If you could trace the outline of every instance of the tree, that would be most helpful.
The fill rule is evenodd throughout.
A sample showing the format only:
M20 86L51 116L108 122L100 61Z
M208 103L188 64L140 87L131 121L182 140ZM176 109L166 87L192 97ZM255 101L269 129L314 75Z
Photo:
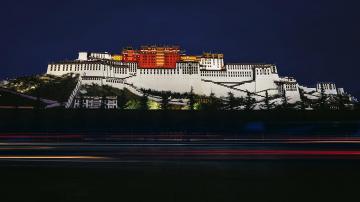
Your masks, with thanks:
M218 99L216 98L214 93L211 93L209 97L206 99L209 100L205 103L201 104L201 109L205 110L214 111L219 109L220 107L220 103Z
M106 109L106 97L104 94L101 98L101 103L100 108L102 109Z
M262 104L261 108L268 110L271 110L274 106L274 104L272 103L270 103L270 99L267 89L265 92L264 104Z
M233 93L232 92L228 92L228 95L226 104L226 108L230 110L234 110L235 107L239 105L239 102L237 98L235 98Z
M320 97L318 101L318 109L322 110L326 110L328 108L327 103L328 96L326 95L325 90L323 85L321 85L321 88Z
M340 93L337 95L336 104L339 110L346 110L346 105L351 103L349 97L350 96L345 95L345 96L342 94Z
M219 109L220 108L220 104L221 104L217 98L216 98L214 93L211 93L209 98L209 102L208 109L214 111Z
M244 110L245 109L247 111L248 111L252 110L255 106L256 101L253 97L252 99L250 92L247 92L247 95L244 102L245 106Z
M123 90L117 97L117 105L118 109L122 110L125 109L127 101L126 98L125 93Z
M143 93L143 95L140 100L140 105L139 109L145 111L149 109L148 104L148 95L145 93Z
M188 103L189 107L190 110L194 110L195 101L195 97L193 91L193 87L191 87L190 93L188 95L188 99L189 99Z
M286 97L286 92L285 89L282 93L282 107L283 109L287 109L289 105L287 95Z
M305 96L305 93L303 89L299 88L300 100L298 103L299 106L300 104L300 109L302 110L306 110L306 106L309 102L308 98Z
M285 110L294 109L295 105L296 104L290 104L288 101L288 97L286 96L286 92L287 91L283 90L281 96L280 94L281 98L281 105L280 105L276 108L280 110Z
M82 94L80 92L79 104L79 108L82 109L84 108L84 98Z
M161 95L161 109L164 110L168 110L169 106L170 98L169 100L170 94L169 92L163 92Z

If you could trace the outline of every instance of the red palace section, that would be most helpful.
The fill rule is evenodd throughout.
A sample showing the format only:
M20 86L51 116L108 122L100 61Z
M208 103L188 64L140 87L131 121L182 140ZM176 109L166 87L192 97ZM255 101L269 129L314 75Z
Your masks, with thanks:
M167 46L163 47L153 46L142 46L140 50L126 49L124 49L122 53L124 63L125 62L138 62L139 68L148 68L146 69L153 68L176 68L176 63L181 60L180 59L180 48L176 46L167 47Z
M138 62L139 58L139 56L138 51L131 48L127 48L122 51L122 61L125 62Z

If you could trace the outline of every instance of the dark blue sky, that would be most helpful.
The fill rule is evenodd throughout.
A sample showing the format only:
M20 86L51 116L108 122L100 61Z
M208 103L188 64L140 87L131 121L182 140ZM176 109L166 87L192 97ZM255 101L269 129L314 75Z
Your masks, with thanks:
M308 0L295 1L283 0L255 0L181 1L162 1L158 0L146 1L129 0L125 1L95 0L61 1L26 1L20 0L14 1L4 0L0 8L0 20L2 27L0 33L1 50L0 71L0 78L13 77L30 74L43 73L48 62L75 58L78 51L99 51L120 52L122 47L131 45L135 47L144 44L172 44L179 45L189 53L199 54L205 51L220 52L224 53L226 62L264 62L277 64L281 75L295 76L299 82L306 84L314 84L318 81L333 81L354 93L360 92L357 79L360 72L357 61L359 55L360 39L360 14L358 1Z

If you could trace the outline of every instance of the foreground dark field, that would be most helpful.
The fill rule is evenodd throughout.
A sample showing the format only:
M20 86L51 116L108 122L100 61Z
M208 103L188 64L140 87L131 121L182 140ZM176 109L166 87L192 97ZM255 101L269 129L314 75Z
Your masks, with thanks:
M276 202L287 201L350 201L357 198L360 184L360 150L358 146L360 142L357 138L335 139L328 138L323 140L313 139L279 140L241 140L233 141L208 140L195 143L188 142L138 141L130 143L98 143L94 142L84 143L61 143L33 142L29 143L9 142L0 144L0 193L2 201L129 201L272 201Z
M127 112L105 111L48 111L2 110L0 116L0 201L151 201L275 201L358 201L358 188L360 184L360 114L356 112L241 112Z
M1 201L272 201L276 202L287 201L357 201L360 176L359 170L360 166L359 161L337 160L258 160L249 160L238 162L210 162L204 163L196 162L192 163L186 162L151 164L94 164L90 165L78 164L58 164L20 163L2 164L0 168L1 184Z

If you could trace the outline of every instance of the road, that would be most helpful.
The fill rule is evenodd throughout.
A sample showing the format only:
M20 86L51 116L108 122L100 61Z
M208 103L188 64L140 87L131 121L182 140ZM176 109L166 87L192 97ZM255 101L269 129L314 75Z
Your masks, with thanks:
M111 162L143 163L185 161L232 161L258 159L360 159L360 138L299 138L277 139L238 139L234 138L228 139L211 138L203 139L194 138L182 139L146 139L140 138L129 140L114 141L110 139L106 141L79 141L75 142L53 141L47 141L36 139L27 143L23 136L18 136L10 141L0 143L0 161L48 161L87 162L100 162L104 163ZM44 139L48 136L42 136ZM70 137L77 137L73 135Z
M107 136L107 140L100 138L83 139L79 134L61 134L43 134L37 137L30 134L10 134L12 138L2 133L0 148L0 194L3 201L88 201L263 201L350 201L358 196L360 160L360 140L356 138L336 138L326 137L322 138L254 139L222 139L217 136L182 138L168 138L168 136L156 136L152 139L131 135L131 140L122 134L121 139L116 135Z

